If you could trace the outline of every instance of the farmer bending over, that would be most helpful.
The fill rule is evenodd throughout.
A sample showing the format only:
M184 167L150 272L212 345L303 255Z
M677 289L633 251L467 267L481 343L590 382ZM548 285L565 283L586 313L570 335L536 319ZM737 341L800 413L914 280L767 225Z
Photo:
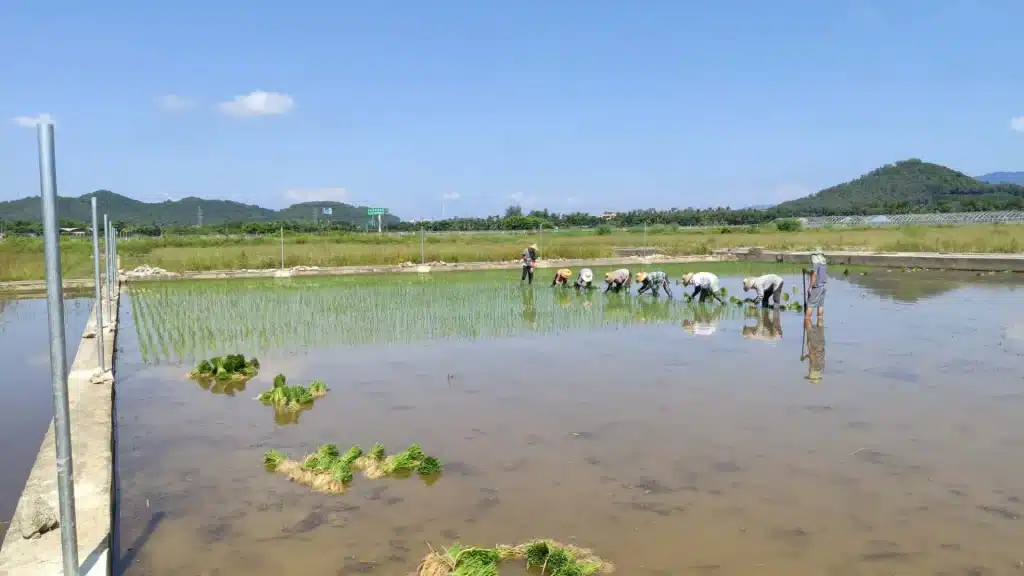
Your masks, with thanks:
M769 299L772 298L775 308L780 307L783 290L783 279L774 273L761 276L744 278L743 283L744 293L752 289L756 291L756 296L750 300L754 302L761 301L761 305L766 308L769 307Z
M704 303L709 296L724 304L724 299L720 293L718 277L711 273L703 272L685 274L681 282L685 286L694 286L695 289L691 297L691 299L700 295L699 302Z
M538 256L538 249L536 244L532 244L523 251L522 260L522 271L521 282L529 279L529 283L532 284L534 273L534 269Z
M627 269L619 269L612 272L608 272L605 274L606 292L614 289L616 293L620 292L623 287L629 288L631 281L630 271Z
M593 274L592 270L588 268L581 269L575 282L574 287L578 290L583 288L588 289L592 289Z
M641 284L638 295L650 290L655 297L659 297L659 289L664 288L669 297L672 297L667 274L661 271L649 272L651 273L642 272L638 272L636 276L636 281Z
M567 286L570 279L572 275L571 270L566 268L561 269L557 270L554 278L550 286L562 285L560 286Z

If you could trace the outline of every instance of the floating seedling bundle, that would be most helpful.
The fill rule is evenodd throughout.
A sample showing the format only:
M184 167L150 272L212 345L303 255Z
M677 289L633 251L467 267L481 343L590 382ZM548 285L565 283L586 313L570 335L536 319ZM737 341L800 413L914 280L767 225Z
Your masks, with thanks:
M417 443L400 453L388 456L383 445L376 443L368 454L357 445L342 454L336 444L329 443L322 445L314 452L305 456L301 461L291 460L281 453L272 449L264 454L264 464L270 470L285 474L292 480L321 492L330 494L343 493L346 487L352 480L355 472L362 471L366 477L374 479L389 476L404 476L414 472L425 478L435 477L441 473L442 465L437 458L426 455Z
M417 568L416 576L498 576L501 562L525 561L527 569L543 575L554 576L589 576L614 572L614 565L602 559L589 550L547 539L539 539L515 546L499 545L494 548L465 547L457 543L439 552L432 549Z
M220 356L201 361L188 376L194 379L212 379L220 382L235 381L245 381L255 377L259 370L259 361L255 358L246 359L244 355L238 354Z
M314 381L307 387L299 385L288 385L284 374L278 374L274 379L271 389L260 394L256 399L265 404L271 405L280 410L297 411L313 403L315 399L324 396L328 391L326 384L320 381Z

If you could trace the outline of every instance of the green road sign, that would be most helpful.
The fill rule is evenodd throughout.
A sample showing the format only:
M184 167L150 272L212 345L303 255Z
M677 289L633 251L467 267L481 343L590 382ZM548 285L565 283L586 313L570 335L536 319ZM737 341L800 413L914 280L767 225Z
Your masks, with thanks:
M384 208L367 208L367 215L369 216L386 214L388 209Z

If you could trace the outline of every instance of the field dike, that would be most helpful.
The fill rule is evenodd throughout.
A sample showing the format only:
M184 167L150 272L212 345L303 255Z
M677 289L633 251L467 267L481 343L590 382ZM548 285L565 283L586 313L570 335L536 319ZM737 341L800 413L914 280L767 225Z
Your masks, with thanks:
M84 576L102 576L111 574L114 515L114 354L117 334L118 290L113 302L104 306L103 342L106 372L101 372L97 364L96 311L94 307L68 374L68 390L80 573ZM63 573L60 529L58 525L58 504L55 435L51 421L5 537L0 554L0 576L59 576Z

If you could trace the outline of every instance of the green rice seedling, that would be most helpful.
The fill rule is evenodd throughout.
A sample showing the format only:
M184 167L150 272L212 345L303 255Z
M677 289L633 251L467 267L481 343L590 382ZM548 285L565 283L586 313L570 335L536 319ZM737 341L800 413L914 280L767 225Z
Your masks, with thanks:
M436 457L428 456L421 461L417 467L417 473L421 476L430 476L440 474L442 471L442 466L440 462Z
M385 447L379 443L375 443L370 451L369 456L373 459L379 462L384 460L386 456Z
M320 381L313 381L309 386L309 391L315 398L324 396L328 391L328 387L324 382Z
M346 484L350 483L353 478L353 473L349 464L343 460L339 460L334 462L330 469L330 472L333 480Z
M589 550L551 540L536 540L513 546L500 544L494 548L465 547L457 543L439 553L432 548L417 568L417 576L496 576L502 562L525 559L527 568L532 573L550 576L593 576L597 574L608 574L614 572L615 567L594 554Z
M221 357L217 356L201 361L192 372L188 374L188 378L199 379L213 379L219 382L236 381L245 381L255 376L258 371L258 360L246 360L244 356L239 354L234 354Z
M285 458L285 456L277 450L271 449L265 452L264 457L264 465L271 471L275 470L278 466Z
M574 558L566 549L556 547L551 549L542 568L542 572L557 573L566 566L574 562Z
M363 454L363 450L358 446L353 446L341 457L341 461L350 466Z
M286 377L282 374L277 374L273 380L273 388L280 388L286 386Z
M783 293L782 296L782 300L785 302L789 302L790 298L790 294L788 293Z
M526 565L528 569L534 567L540 567L545 565L550 551L547 541L539 540L528 545L525 552Z

